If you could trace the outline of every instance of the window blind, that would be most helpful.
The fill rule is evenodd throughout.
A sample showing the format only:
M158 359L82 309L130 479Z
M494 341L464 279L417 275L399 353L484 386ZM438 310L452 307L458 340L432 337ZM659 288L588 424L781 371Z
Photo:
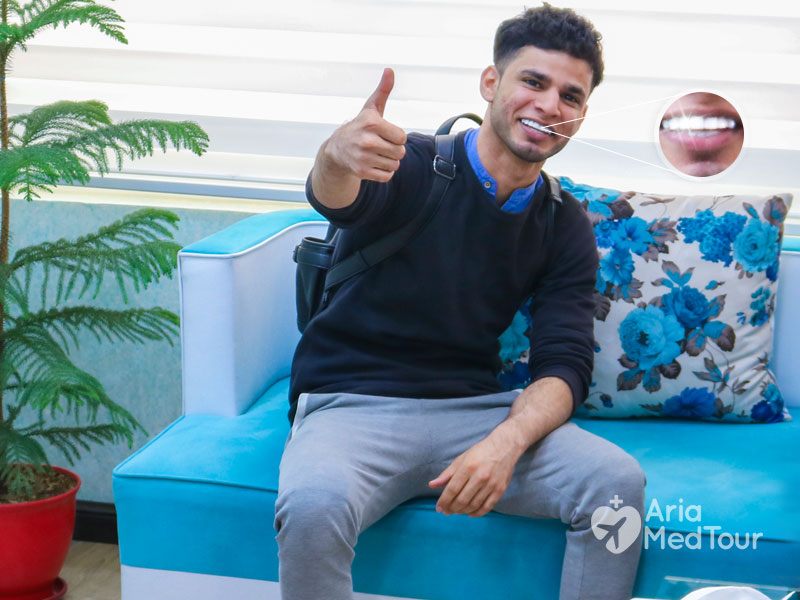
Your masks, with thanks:
M119 44L86 25L47 31L14 56L8 84L11 114L61 99L106 101L114 119L149 118L196 121L210 134L209 152L202 157L173 152L127 163L122 171L92 185L245 198L304 201L302 185L319 145L339 125L356 114L377 83L384 65L395 68L396 83L384 117L407 130L430 132L445 118L463 111L483 113L486 107L478 92L479 74L491 61L492 37L499 22L524 10L519 2L462 0L302 0L293 2L229 0L222 4L205 0L118 0L110 4L124 19L128 45ZM774 0L759 1L673 0L668 3L644 3L632 0L572 1L566 4L590 19L604 36L606 76L589 100L589 114L576 138L546 165L549 172L581 182L611 188L671 193L791 192L800 196L800 4ZM716 92L731 101L745 120L745 147L739 161L723 175L706 181L690 180L669 171L657 148L657 121L669 102L681 93L701 89ZM800 199L792 213L793 223L800 214Z

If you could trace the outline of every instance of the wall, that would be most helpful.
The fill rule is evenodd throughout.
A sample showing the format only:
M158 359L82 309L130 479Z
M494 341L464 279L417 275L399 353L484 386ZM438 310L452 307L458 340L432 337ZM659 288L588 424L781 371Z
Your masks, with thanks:
M134 450L142 445L180 415L181 397L180 347L177 338L173 346L165 342L142 343L98 341L90 332L79 336L80 348L70 354L76 365L98 378L111 398L131 412L150 435L138 434L135 441ZM70 239L94 231L140 207L116 204L91 204L43 199L32 203L14 199L11 204L12 242L10 257L18 247L64 238ZM218 202L219 210L208 210L197 208L170 208L180 217L179 228L175 234L175 241L183 247L254 213L286 207L278 203L263 202L243 207L234 203L235 210L224 210L224 204ZM134 451L125 445L96 446L72 467L84 481L77 497L81 500L112 502L111 473L113 467ZM107 276L95 301L87 294L83 299L69 302L117 309L159 306L179 313L177 268L172 279L165 277L144 292L129 294L129 304L125 306L114 278ZM54 465L69 466L62 456L55 451L49 456ZM68 192L72 197L91 196L91 192L73 189Z

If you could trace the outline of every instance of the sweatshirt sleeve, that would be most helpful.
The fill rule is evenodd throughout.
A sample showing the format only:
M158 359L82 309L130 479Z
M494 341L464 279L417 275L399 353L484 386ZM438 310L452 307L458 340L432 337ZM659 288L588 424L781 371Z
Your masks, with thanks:
M594 310L593 290L595 286L598 257L593 229L581 206L574 199L565 195L564 204L557 209L556 226L546 272L535 288L531 304L532 327L529 366L532 382L547 376L558 376L570 386L573 398L573 413L586 398L591 381L594 355L594 336L593 332Z
M406 146L406 154L400 162L400 167L387 183L366 180L362 180L358 194L353 203L343 208L335 209L328 208L319 202L312 189L312 175L308 175L305 188L308 201L315 210L336 226L344 229L368 227L391 220L391 228L412 217L417 207L413 206L415 200L419 199L429 177L419 177L420 172L425 173L424 163L430 163L433 156L433 143L429 136L410 133ZM412 199L399 203L398 199Z

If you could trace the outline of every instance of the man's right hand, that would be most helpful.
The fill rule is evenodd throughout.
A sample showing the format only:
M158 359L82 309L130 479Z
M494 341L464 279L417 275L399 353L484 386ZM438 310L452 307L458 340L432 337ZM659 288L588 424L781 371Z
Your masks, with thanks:
M361 180L388 182L397 170L405 154L406 132L383 118L386 103L394 85L394 71L386 67L376 90L367 100L356 118L337 129L321 148L316 160L312 174L312 187L317 198L322 204L331 208L340 208L351 204L356 198Z
M387 67L383 72L381 80L377 88L367 100L356 118L342 126L332 135L325 148L325 156L340 168L345 169L359 178L383 182L388 182L399 167L400 160L405 154L406 132L383 118L386 103L394 85L394 71Z

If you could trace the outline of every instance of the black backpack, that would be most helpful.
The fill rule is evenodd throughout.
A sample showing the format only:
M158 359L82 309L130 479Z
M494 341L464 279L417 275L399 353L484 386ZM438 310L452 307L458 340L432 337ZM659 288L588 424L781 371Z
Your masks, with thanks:
M363 272L394 254L408 243L415 234L423 229L438 207L456 173L456 168L453 159L456 135L448 133L459 118L469 118L480 125L483 121L476 115L468 113L450 118L440 126L435 135L435 154L432 164L435 178L423 210L404 226L360 249L332 265L333 254L341 230L330 224L325 239L304 237L294 250L293 259L297 263L296 280L297 324L301 334L314 315L326 306L335 287L351 277ZM550 198L546 236L550 238L554 223L555 205L561 202L559 181L542 172L550 188Z

